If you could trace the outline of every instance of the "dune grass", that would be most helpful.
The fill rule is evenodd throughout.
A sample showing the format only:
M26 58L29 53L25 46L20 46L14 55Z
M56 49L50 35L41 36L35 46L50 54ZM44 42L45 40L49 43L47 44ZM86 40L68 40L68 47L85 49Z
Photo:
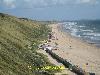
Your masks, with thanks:
M41 42L40 41L47 39L48 32L50 32L50 30L46 24L48 24L47 22L43 22L33 21L28 19L22 18L24 19L20 18L20 19L16 17L1 13L0 14L0 75L46 75L44 74L49 75L52 73L52 74L56 71L50 70L46 70L45 74L44 72L39 72L39 70L33 70L32 67L38 67L52 65L48 60L43 54L37 53L38 47L38 46ZM31 65L31 69L30 67Z

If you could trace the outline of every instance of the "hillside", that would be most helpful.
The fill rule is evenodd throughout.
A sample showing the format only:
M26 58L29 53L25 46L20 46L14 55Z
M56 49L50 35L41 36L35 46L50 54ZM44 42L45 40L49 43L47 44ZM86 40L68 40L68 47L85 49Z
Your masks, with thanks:
M11 16L6 14L0 13L0 75L43 75L53 73L52 69L51 71L46 71L46 73L43 72L39 73L40 72L32 69L34 67L39 67L48 65L52 65L47 59L45 55L35 52L38 50L38 46L40 42L41 41L47 38L48 32L50 32L50 30L46 24L48 23L45 22L41 23L43 22L33 21L28 19L22 18L18 18L14 16Z

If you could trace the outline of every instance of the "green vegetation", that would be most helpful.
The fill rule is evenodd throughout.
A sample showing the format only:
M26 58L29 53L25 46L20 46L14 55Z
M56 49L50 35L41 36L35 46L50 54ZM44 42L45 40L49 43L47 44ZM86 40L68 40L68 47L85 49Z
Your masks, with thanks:
M49 62L46 57L42 54L36 52L38 49L38 45L42 42L39 42L45 39L47 39L48 32L50 32L50 30L46 24L48 24L48 22L42 22L34 21L24 18L17 18L13 16L10 16L6 14L0 13L0 75L43 75L47 74L45 75L51 75L49 74L56 72L52 70L41 71L41 73L39 70L35 70L31 69L35 66L36 67L38 67L52 65L54 64L49 63Z

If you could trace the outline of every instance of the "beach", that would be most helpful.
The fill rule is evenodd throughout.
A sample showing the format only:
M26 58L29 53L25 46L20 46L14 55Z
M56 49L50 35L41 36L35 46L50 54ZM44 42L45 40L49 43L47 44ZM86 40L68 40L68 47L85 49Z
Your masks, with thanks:
M96 75L100 75L100 48L98 48L95 46L91 44L89 44L79 39L73 37L66 33L62 31L59 24L53 24L49 26L52 28L52 31L55 38L56 36L57 40L53 40L51 41L51 45L55 45L53 44L55 43L59 44L57 45L58 49L56 50L54 50L52 51L61 57L69 61L73 64L78 66L85 70L85 71L95 73Z

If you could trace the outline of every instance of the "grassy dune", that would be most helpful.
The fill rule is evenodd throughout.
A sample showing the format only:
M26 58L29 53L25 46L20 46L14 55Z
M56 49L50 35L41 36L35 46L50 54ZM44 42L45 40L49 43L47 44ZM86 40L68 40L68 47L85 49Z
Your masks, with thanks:
M1 13L0 14L0 75L45 75L45 73L43 72L39 73L41 72L32 69L34 66L37 67L49 65L52 65L43 54L40 54L36 52L38 49L38 45L40 42L41 41L47 38L48 31L49 33L50 31L50 30L46 24L48 24L48 22L42 22L34 21L24 18L16 18L16 17ZM55 72L53 71L47 70L46 73L46 75ZM30 66L32 67L29 67Z

